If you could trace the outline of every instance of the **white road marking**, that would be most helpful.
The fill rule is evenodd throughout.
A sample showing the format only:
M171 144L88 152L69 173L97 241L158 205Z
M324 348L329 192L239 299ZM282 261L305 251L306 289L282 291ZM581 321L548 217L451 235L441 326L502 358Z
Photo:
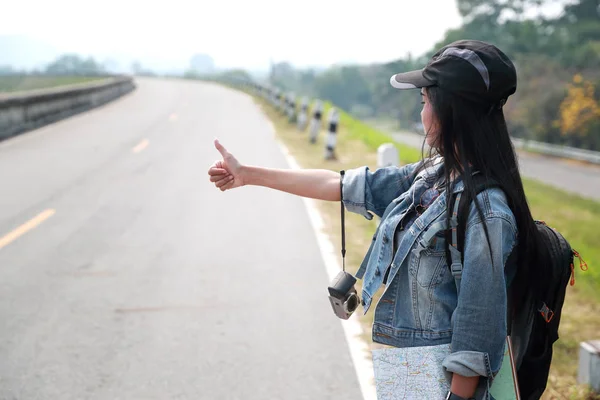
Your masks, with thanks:
M368 345L361 337L363 330L361 324L357 319L359 315L355 314L347 321L340 320L342 325L353 362L364 400L377 400L374 382L373 365L371 359L371 353ZM342 254L338 255L330 239L324 232L324 224L320 214L315 204L315 200L302 197L304 203L318 242L321 254L327 270L330 281L342 270L338 259ZM278 138L276 140L290 167L294 169L299 169L301 168L284 144ZM276 131L271 121L266 118L274 135Z

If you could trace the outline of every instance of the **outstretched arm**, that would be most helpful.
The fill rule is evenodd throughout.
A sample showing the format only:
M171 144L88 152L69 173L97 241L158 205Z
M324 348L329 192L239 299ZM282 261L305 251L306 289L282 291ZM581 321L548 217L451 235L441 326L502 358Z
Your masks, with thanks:
M262 186L309 198L332 201L341 201L340 186L340 174L331 170L319 169L303 169L299 170L285 169L278 169L243 165L215 139L215 147L221 154L223 159L214 163L208 170L210 181L214 183L216 187L223 191L247 185Z

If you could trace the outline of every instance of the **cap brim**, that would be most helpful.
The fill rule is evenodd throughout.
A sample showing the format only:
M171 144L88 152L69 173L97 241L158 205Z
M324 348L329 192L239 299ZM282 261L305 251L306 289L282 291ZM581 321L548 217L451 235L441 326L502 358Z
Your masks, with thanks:
M390 79L390 83L394 88L399 89L414 89L426 87L435 85L430 81L423 77L423 70L410 71L410 72L395 74Z

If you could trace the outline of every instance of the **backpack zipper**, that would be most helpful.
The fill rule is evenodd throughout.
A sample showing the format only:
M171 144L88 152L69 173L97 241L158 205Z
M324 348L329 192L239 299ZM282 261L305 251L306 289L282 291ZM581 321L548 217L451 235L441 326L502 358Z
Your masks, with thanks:
M573 252L573 256L578 258L580 263L579 267L582 271L586 271L588 270L588 266L586 262L582 259L581 255L577 251L573 249L572 252ZM575 280L574 263L572 262L570 266L571 266L571 279L570 284L572 287L575 283Z

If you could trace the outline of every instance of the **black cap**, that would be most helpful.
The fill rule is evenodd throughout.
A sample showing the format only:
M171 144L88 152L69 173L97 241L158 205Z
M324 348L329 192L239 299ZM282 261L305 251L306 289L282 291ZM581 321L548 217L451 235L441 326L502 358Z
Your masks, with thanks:
M433 86L437 86L475 102L485 102L491 105L503 106L508 97L516 92L517 82L516 69L511 61L503 52L493 45L484 42L472 40L462 40L450 44L442 48L434 55L425 68L421 70L395 74L390 80L391 85L398 89L412 89Z

